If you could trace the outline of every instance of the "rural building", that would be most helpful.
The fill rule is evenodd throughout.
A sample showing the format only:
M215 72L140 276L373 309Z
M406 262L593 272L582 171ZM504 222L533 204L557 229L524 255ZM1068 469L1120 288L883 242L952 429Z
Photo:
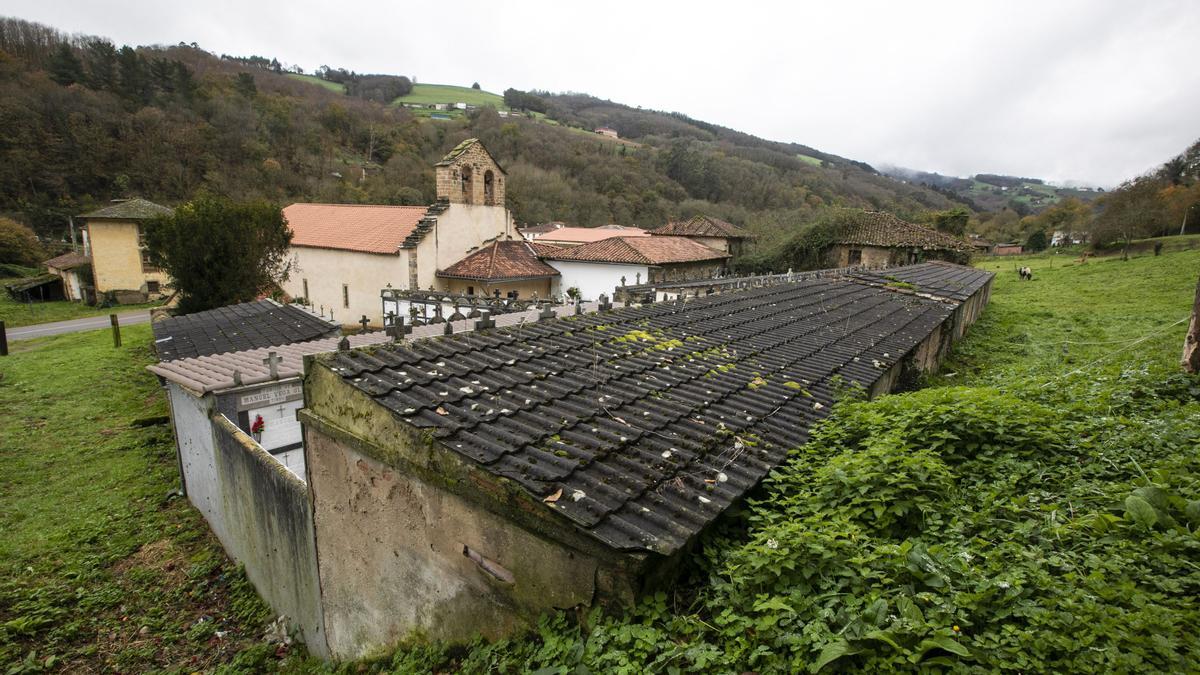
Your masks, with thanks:
M607 127L600 127L593 130L598 134L609 137L614 138L619 138L618 132L614 129Z
M806 440L811 426L828 415L840 382L858 383L874 396L938 364L953 341L973 322L987 301L992 274L980 270L935 263L894 271L912 286L898 287L887 277L868 275L780 282L676 303L655 304L315 356L304 375L305 405L301 412L325 643L316 647L342 659L370 654L410 636L453 641L469 640L476 632L493 639L534 624L541 613L558 608L629 605L664 581L698 535Z
M552 221L552 222L525 227L518 230L523 239L529 241L533 241L546 234L565 227L565 223L558 221Z
M69 252L48 260L43 263L49 273L61 278L64 299L79 302L87 302L93 299L94 293L91 265L91 257L80 253Z
M735 257L741 254L749 240L753 238L752 234L745 230L725 221L704 215L698 215L686 221L671 222L664 226L650 231L650 234L658 236L681 236L689 238L711 248L729 253Z
M557 251L557 247L518 239L507 239L494 241L437 273L444 291L454 294L518 297L524 299L538 298L545 299L551 297L553 279L559 276L559 271L539 259L539 254Z
M85 249L92 257L93 286L98 296L110 295L114 301L123 304L141 303L164 296L171 281L164 272L150 263L141 224L155 217L174 214L172 209L141 199L116 200L108 206L79 216L84 222Z
M985 254L990 253L995 243L989 241L978 235L971 234L973 235L968 235L968 243L972 246L976 253Z
M825 260L827 266L834 267L868 266L877 267L903 265L935 260L967 262L973 249L966 241L927 227L907 222L891 214L882 212L861 211L853 213L850 219L842 223L838 231L833 234L832 244L826 249Z
M1014 242L1010 243L998 243L993 246L992 250L992 254L997 256L1018 255L1023 254L1023 246L1019 243Z
M542 258L561 273L554 287L554 295L567 294L570 288L578 289L584 300L595 300L602 294L612 297L617 287L627 284L639 284L645 281L711 278L724 272L730 255L705 246L685 237L618 236L574 247L565 247L543 254Z
M293 234L291 253L297 265L283 289L294 298L304 298L307 303L351 326L365 316L373 326L384 325L379 292L386 286L413 290L438 288L437 270L449 267L486 242L514 234L511 216L505 207L506 173L476 139L467 139L435 165L438 202L429 207L320 204L292 204L283 210Z
M641 228L614 224L595 227L559 227L535 237L538 242L558 246L578 246L603 240L616 236L629 237L649 237L650 233Z
M341 335L340 325L315 315L298 305L283 305L271 299L264 299L153 321L152 326L155 348L160 361L165 361L295 343Z

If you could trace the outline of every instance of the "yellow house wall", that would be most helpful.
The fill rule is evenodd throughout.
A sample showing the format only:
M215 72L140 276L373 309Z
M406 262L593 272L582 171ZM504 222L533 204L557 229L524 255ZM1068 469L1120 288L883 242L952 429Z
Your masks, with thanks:
M94 284L98 293L122 290L145 291L146 281L156 281L165 286L171 281L164 272L143 272L138 241L138 223L131 221L94 220L87 223L94 275Z
M485 282L456 279L441 279L445 290L452 293L466 293L468 287L472 287L477 295L487 294L491 295L494 290L499 289L503 298L509 291L516 290L521 300L532 300L536 292L536 298L543 299L549 298L551 291L551 278L542 279L506 282L499 282L489 285Z
M326 317L332 310L334 320L348 326L354 325L365 314L374 326L383 326L380 292L389 282L394 288L407 288L409 251L402 250L397 254L377 254L339 250L296 246L290 249L295 266L283 288L291 297L304 297L304 279L308 280L308 300L319 312L323 306ZM350 307L345 307L343 301L343 284L349 285Z

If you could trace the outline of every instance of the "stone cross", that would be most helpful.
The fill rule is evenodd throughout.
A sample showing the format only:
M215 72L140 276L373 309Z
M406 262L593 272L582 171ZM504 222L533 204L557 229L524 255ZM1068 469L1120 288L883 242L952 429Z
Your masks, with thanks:
M404 335L411 333L412 329L410 325L406 325L402 316L398 316L394 315L392 323L386 330L387 334L394 340L398 340L402 339Z
M243 384L242 374L241 374L240 370L234 370L232 378L233 378L233 382L235 386L242 386Z
M262 360L263 365L268 365L270 377L273 380L278 379L278 364L281 362L282 358L278 356L275 351L271 351L266 358Z
M368 331L369 324L369 320L364 314L358 322L362 327L362 332L365 333Z
M623 274L621 278L620 277L621 285L621 286L625 286L626 284L626 278Z
M478 331L489 329L495 327L495 322L491 317L491 312L488 310L483 310L479 319L475 323L475 330Z
M448 321L444 323L443 335L451 335L454 331L453 326L451 322Z
M537 320L541 321L553 319L557 316L552 305L548 303L542 307L537 316Z
M601 294L598 299L599 305L598 307L599 311L605 311L610 310L612 306L610 300L606 294Z
M343 337L338 344L338 351L349 351L350 347L350 342L347 337Z

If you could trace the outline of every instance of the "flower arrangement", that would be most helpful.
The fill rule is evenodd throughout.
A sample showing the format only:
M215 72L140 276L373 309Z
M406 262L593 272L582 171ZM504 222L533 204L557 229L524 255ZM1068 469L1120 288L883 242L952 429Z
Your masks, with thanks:
M255 437L259 437L262 433L265 427L265 421L261 415L256 415L255 419L251 427L251 432Z

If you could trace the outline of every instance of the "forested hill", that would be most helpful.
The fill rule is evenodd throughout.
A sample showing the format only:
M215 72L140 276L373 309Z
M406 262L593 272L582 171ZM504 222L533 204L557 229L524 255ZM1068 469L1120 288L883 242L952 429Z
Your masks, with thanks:
M932 188L979 211L999 211L1008 208L1023 216L1057 204L1064 199L1072 198L1087 202L1096 199L1104 194L1104 189L1050 185L1041 179L991 174L977 174L967 178L948 176L898 167L880 166L879 170L884 174L900 180Z
M833 205L889 210L906 218L955 205L951 199L928 188L891 179L862 164L798 145L773 142L677 115L640 110L580 95L544 96L547 112L502 116L488 108L451 120L422 119L400 106L384 104L285 74L268 59L223 59L194 46L120 48L103 39L63 35L54 29L14 19L0 21L0 211L50 236L60 236L71 216L109 199L136 195L171 205L205 191L246 199L423 204L434 200L433 162L465 137L478 136L509 171L509 204L519 222L565 221L582 225L616 223L652 226L702 211L751 228L768 244ZM624 140L605 139L590 130L602 124L618 129Z

